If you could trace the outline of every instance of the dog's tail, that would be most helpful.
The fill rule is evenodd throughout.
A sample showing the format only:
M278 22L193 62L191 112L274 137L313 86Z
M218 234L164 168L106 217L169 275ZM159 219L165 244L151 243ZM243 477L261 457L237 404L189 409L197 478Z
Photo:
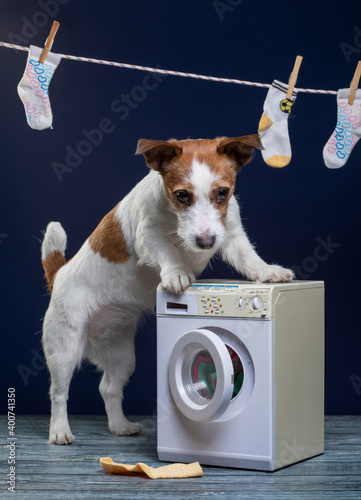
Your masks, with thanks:
M64 255L67 242L67 237L63 228L59 222L50 222L47 227L45 233L42 245L42 262L45 273L45 277L49 294L51 294L53 288L53 284L57 271L67 262Z

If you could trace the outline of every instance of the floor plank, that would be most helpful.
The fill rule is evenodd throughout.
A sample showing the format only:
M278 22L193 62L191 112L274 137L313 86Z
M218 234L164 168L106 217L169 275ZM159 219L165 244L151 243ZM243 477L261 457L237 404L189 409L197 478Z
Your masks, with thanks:
M103 499L179 499L208 497L225 500L252 499L256 500L273 499L301 499L333 500L361 499L361 416L339 416L325 417L325 454L272 473L203 466L204 476L199 478L171 480L153 480L142 477L111 475L99 466L100 457L110 456L114 461L132 464L143 462L155 468L165 464L158 461L156 449L156 418L151 416L129 418L134 421L139 420L143 425L143 432L138 436L116 437L108 433L106 418L102 416L70 416L72 432L76 435L76 442L69 446L57 446L47 444L49 416L20 416L16 416L16 484L15 489L18 498L24 500ZM8 463L9 453L8 442L7 417L0 415L0 425L2 441L0 498L11 498L12 492L8 492L7 476L10 467Z

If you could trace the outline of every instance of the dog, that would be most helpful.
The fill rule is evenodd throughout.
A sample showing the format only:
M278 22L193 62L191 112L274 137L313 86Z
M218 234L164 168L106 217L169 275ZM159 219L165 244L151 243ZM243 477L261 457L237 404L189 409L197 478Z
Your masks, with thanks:
M290 281L293 277L293 271L277 265L269 265L258 256L243 228L238 204L234 194L237 171L251 160L253 151L263 149L258 134L233 138L158 141L143 139L138 140L136 154L143 154L150 171L113 210L105 216L74 257L67 261L64 256L67 240L65 232L59 222L50 222L47 226L42 245L42 259L48 290L51 295L49 306L44 318L42 343L50 374L51 413L49 443L70 444L75 439L68 425L67 404L69 385L74 371L85 357L103 372L99 388L104 401L110 430L114 435L131 435L141 432L141 424L127 421L122 410L123 389L135 367L134 340L137 324L143 312L154 311L157 285L177 295L187 288L204 269L216 253L249 280L261 282Z

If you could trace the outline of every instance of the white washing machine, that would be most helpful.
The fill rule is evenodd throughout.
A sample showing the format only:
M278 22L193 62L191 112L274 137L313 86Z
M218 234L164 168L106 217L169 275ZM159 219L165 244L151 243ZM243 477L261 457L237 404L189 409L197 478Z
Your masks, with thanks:
M320 281L295 281L288 283L255 283L247 281L234 281L205 280L196 282L179 296L157 289L157 380L158 456L161 461L189 462L198 461L202 464L272 471L322 453L324 449L324 283Z

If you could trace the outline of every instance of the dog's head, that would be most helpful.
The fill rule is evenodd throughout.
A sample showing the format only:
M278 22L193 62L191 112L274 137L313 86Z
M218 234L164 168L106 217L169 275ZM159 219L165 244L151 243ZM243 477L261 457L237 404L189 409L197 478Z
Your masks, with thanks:
M139 139L136 154L143 154L149 167L159 172L163 180L165 194L171 203L172 211L178 215L178 234L188 248L198 251L210 250L215 251L224 241L226 219L229 201L234 192L237 171L250 161L254 149L263 149L259 136L255 134L241 137L230 138L224 137L213 139L184 140L178 141L174 139L167 141L160 141Z

